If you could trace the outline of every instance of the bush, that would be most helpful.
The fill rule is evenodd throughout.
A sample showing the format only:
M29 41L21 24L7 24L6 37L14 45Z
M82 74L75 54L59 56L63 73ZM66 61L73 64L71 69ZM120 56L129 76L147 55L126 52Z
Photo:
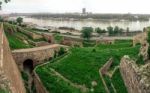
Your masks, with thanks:
M61 47L58 53L58 56L60 56L64 54L65 53L65 49L62 47Z
M136 63L139 64L144 64L143 56L141 55L140 55L137 60Z

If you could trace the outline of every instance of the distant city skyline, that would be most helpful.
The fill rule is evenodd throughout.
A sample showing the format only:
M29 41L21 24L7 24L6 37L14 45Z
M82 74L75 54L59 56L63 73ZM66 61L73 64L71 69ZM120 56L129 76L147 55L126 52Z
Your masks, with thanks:
M11 0L11 2L7 4L3 4L1 13L45 13L43 12L50 13L70 13L78 12L82 13L82 9L85 8L87 12L100 13L125 13L150 14L150 10L149 0Z

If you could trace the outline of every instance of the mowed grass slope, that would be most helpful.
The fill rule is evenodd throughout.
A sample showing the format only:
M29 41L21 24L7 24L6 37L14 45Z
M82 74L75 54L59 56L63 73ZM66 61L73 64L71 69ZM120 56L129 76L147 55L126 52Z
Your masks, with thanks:
M110 57L113 57L114 59L114 65L119 65L121 57L125 55L129 55L132 57L137 57L139 49L140 46L132 47L130 40L129 42L122 43L124 42L122 41L123 42L118 42L114 44L110 45L98 45L97 47L79 48L73 48L70 50L70 54L66 57L53 63L49 63L36 69L36 71L41 79L43 83L49 91L52 93L69 93L69 92L55 92L57 91L57 89L65 88L62 85L61 87L54 84L63 84L57 80L52 80L53 76L47 74L51 74L49 69L47 68L53 68L63 76L72 82L76 84L86 86L89 90L93 89L95 90L91 93L106 93L99 74L99 69L108 61ZM92 81L96 81L97 82L97 86L93 87L91 83L94 82ZM56 86L55 89L51 87L47 87L48 86ZM70 93L73 93L75 93L74 92L71 92ZM79 92L75 92L76 93L78 93ZM44 72L43 70L44 68ZM118 79L120 79L119 77ZM90 93L90 91L88 92Z

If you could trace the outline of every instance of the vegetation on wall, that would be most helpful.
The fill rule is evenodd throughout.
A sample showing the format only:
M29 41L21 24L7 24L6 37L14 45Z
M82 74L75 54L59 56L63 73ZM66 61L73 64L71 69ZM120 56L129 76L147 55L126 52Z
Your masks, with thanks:
M18 26L14 26L9 24L4 24L4 30L9 43L10 48L13 49L27 48L31 48L32 46L28 44L27 44L22 40L18 37L20 37L20 33L16 31L18 30L17 27Z
M0 88L0 93L10 93L8 89L4 89Z
M61 43L63 39L63 36L60 36L60 34L55 34L54 37L56 43Z
M150 46L150 28L147 29L149 29L147 33L148 37L147 35L147 41L149 44ZM150 57L150 47L149 45L148 51L149 59Z

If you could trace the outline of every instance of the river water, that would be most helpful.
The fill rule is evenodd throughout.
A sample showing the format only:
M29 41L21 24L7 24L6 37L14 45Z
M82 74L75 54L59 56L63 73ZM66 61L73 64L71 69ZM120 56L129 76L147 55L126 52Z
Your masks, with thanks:
M115 27L113 26L118 26L124 29L127 29L125 28L129 27L130 31L134 31L141 30L145 27L150 26L150 21L98 21L88 20L76 21L70 20L68 21L64 20L66 21L62 20L55 20L48 18L47 19L39 18L41 19L33 18L24 17L24 22L31 22L40 26L46 26L61 27L72 27L79 30L83 27L92 27L94 28L99 27L103 29L105 29L109 26Z

